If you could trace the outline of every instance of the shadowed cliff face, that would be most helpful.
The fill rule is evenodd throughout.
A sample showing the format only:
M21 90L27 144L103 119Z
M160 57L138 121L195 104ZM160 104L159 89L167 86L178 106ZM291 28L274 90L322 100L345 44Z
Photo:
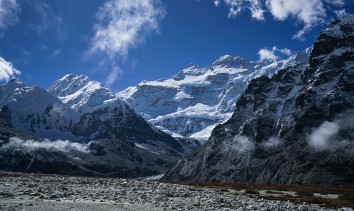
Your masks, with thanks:
M314 45L309 64L305 64L287 68L280 71L270 79L264 76L253 80L238 101L233 116L225 123L216 127L206 145L180 161L166 173L164 180L199 180L204 181L274 183L354 183L354 175L354 108L354 16L349 16L333 22L329 28L323 31Z

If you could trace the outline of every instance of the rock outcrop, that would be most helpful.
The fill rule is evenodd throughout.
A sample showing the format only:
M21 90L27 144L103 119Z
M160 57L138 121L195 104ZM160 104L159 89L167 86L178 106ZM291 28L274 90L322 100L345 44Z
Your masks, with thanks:
M309 63L286 68L269 78L264 76L252 80L246 90L239 99L231 119L215 128L208 142L192 154L182 159L165 174L164 180L185 180L257 183L354 183L354 56L354 16L347 16L333 22L330 27L323 31L315 43Z

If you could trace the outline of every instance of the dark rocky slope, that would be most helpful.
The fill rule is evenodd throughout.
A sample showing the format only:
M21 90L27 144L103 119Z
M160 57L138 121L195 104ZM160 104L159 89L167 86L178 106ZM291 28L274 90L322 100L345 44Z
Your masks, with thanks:
M85 99L85 107L76 110L46 90L36 87L30 87L17 80L13 80L0 87L0 170L66 174L75 175L101 175L121 177L139 177L164 173L177 159L189 152L197 146L197 142L182 140L177 140L152 126L125 103L116 98L108 99L102 97L98 99L91 96L84 95L76 98L75 102ZM93 94L99 94L106 90L99 86Z
M176 165L167 172L163 179L168 180L185 180L231 182L260 183L354 183L354 35L354 16L348 16L335 21L325 30L320 35L314 45L309 64L292 67L282 70L271 78L265 77L260 77L252 81L237 103L235 112L230 120L223 124L216 127L207 143L190 155L178 161Z

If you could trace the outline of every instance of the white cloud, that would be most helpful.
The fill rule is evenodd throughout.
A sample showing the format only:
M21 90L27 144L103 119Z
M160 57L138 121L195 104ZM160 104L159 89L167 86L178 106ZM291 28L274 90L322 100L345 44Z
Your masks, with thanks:
M105 84L106 87L109 87L121 76L122 72L118 67L117 67L113 68L113 69L107 77Z
M268 6L270 11L273 17L279 20L284 20L290 17L294 17L300 22L304 23L304 28L295 34L292 38L299 39L303 39L304 35L314 26L324 22L326 17L326 11L323 0L310 0L312 1L304 0L268 0Z
M264 48L265 49L260 49L258 52L259 58L260 56L260 61L269 60L277 60L278 58L275 54L273 50L271 50Z
M289 56L292 54L291 50L286 48L280 49L279 49L275 46L274 45L272 49L263 48L258 51L259 59L260 61L271 60L278 60L280 56L284 55Z
M331 143L333 140L334 136L338 133L339 129L339 127L337 124L330 122L325 121L325 122L320 125L320 127L313 131L310 137L308 144L315 149L319 151L329 150L332 144Z
M245 10L249 10L251 12L252 18L259 20L264 20L264 14L265 10L263 10L261 0L224 0L224 3L230 8L229 11L229 17L234 17L238 15L243 11ZM214 1L215 6L219 6L221 2L221 0Z
M305 24L312 24L316 22L321 21L326 14L324 9L322 0L310 0L312 1L306 0L268 0L268 6L271 13L276 19L280 20L284 20L291 16L297 17L296 18Z
M340 150L342 154L343 152L351 156L354 156L354 112L353 110L349 110L337 116L336 120L331 122L325 121L317 128L315 128L307 138L307 142L310 147L316 151L327 151L331 152Z
M290 49L284 48L282 49L277 49L279 52L285 55L290 56L292 53Z
M5 149L19 149L24 150L33 151L41 149L56 151L62 151L67 152L72 150L84 152L86 153L89 152L89 144L85 144L77 143L66 140L59 140L51 141L46 139L42 141L26 140L21 139L16 137L14 137L9 139L11 140L0 148Z
M21 72L17 70L13 67L12 63L7 61L4 59L0 57L0 81L8 81L14 77L16 75L20 75L21 73Z
M242 153L245 152L251 151L255 149L255 145L249 138L245 136L238 135L234 137L233 148L238 151Z
M264 19L264 14L265 10L262 9L262 5L260 0L251 0L250 3L251 1L251 5L250 7L252 18L254 18L258 20L264 20L265 18Z
M304 35L309 31L315 26L324 22L327 21L328 17L327 12L330 12L334 10L334 8L342 7L344 4L344 0L261 0L223 0L224 3L230 8L229 13L229 17L234 17L238 15L245 10L249 10L253 18L257 20L265 20L264 13L269 12L276 20L283 21L289 18L295 18L296 20L304 25L304 28L295 34L292 38L299 39L304 39ZM216 6L220 6L221 0L217 0L213 2Z
M0 37L2 37L4 32L8 27L18 22L18 14L21 10L19 5L16 0L0 0Z
M219 0L214 0L214 3L217 8L220 4L222 2Z
M274 137L271 137L266 141L261 142L261 146L265 147L266 148L270 148L275 147L281 144L282 144L282 142L280 138L276 137L272 136Z
M92 44L90 53L103 53L107 55L112 59L117 56L125 58L127 55L130 48L135 47L140 43L144 41L145 36L150 33L158 30L158 23L164 16L165 12L159 0L108 0L99 10L97 16L98 21L94 28L95 29L95 33L92 39Z
M125 62L130 49L135 47L144 42L145 38L152 33L158 31L159 22L164 18L165 10L162 5L161 0L107 0L99 9L97 14L97 21L94 27L94 34L91 40L90 49L86 53L85 58L100 57L99 65L104 74L108 75L105 82L105 86L109 87L122 75L122 71L117 62Z

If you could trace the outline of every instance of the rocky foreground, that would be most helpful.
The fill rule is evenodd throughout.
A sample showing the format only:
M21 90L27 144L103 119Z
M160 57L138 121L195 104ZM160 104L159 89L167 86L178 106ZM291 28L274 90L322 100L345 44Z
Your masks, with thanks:
M10 173L0 172L0 210L107 210L305 210L334 210L329 208L325 208L314 204L294 204L288 201L267 200L260 197L250 196L242 190L223 189L161 183L157 181L135 180L107 178L79 177L75 177L52 175L26 174ZM341 208L340 210L353 210L349 208Z

